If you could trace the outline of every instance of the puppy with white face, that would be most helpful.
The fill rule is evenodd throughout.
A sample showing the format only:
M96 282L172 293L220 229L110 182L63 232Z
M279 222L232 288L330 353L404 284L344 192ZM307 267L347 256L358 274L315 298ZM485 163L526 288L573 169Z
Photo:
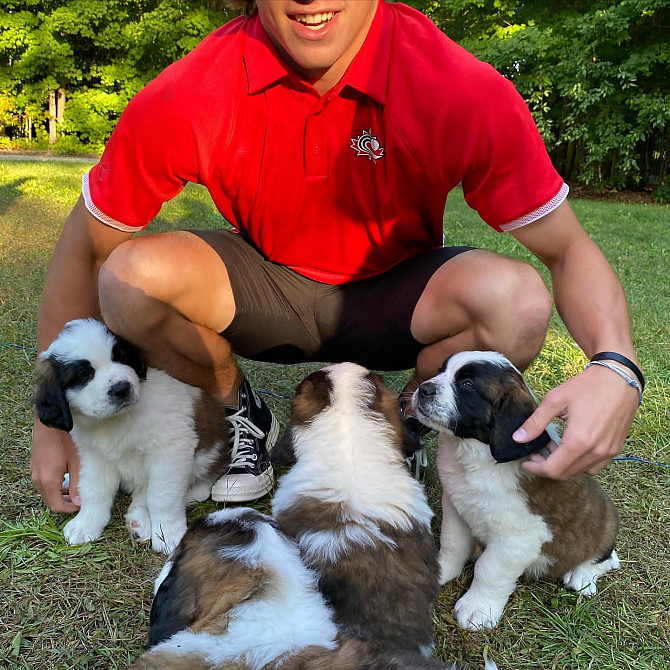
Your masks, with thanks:
M273 502L273 513L282 531L297 540L303 560L320 575L319 587L334 609L337 626L345 634L392 649L429 652L433 642L431 612L438 591L436 550L430 528L432 515L421 484L413 479L405 463L404 432L395 395L384 385L380 377L353 363L340 363L310 374L298 387L291 406L291 421L279 449L290 449L298 461L281 480Z
M39 418L45 425L70 432L81 461L79 489L81 500L80 512L63 529L69 544L78 544L98 539L109 520L114 497L120 485L132 494L132 501L125 519L133 540L151 541L154 550L168 553L177 545L186 530L185 505L191 501L208 499L212 484L231 461L225 409L199 390L175 379L162 371L147 367L136 349L109 331L102 322L94 319L70 321L47 350L40 355L37 367L37 386L34 401Z
M566 586L588 596L595 594L597 577L620 565L614 547L618 530L618 515L612 502L595 479L585 473L564 481L555 481L530 474L520 466L531 452L541 450L552 439L558 441L558 434L553 426L538 439L528 444L516 444L511 435L533 412L537 404L518 370L500 353L475 351L456 354L449 358L438 375L422 384L413 396L413 406L420 421L438 431L438 467L443 489L443 515L439 559L441 584L456 579L473 552L476 540L486 547L476 562L474 580L469 590L455 605L459 625L469 629L493 628L498 622L520 575L546 580L562 579Z
M151 610L148 649L131 667L137 670L215 670L448 670L446 665L410 653L390 653L357 640L339 637L332 613L317 587L317 575L302 563L297 545L279 531L274 519L249 508L219 510L192 525L155 582L155 598Z

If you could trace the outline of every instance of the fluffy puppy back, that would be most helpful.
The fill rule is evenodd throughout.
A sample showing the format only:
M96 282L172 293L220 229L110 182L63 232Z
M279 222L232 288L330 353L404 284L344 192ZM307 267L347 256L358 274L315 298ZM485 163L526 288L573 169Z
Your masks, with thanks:
M354 364L337 364L311 374L297 388L286 436L298 462L282 479L272 505L280 529L297 540L304 561L319 574L319 588L335 611L335 620L342 633L389 648L427 652L433 643L431 612L438 590L437 553L429 524L432 516L421 485L412 478L404 462L404 438L395 395L383 383L380 377Z
M221 668L257 670L310 646L334 649L337 632L330 612L316 586L316 576L303 565L297 547L278 530L273 519L250 508L222 509L193 524L164 567L156 582L156 595L152 606L147 651L134 668Z

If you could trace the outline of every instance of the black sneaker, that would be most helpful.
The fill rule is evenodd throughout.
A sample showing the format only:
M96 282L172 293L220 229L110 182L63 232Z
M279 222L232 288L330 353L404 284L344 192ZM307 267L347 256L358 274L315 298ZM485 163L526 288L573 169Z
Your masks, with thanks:
M264 496L272 490L274 483L273 471L268 455L277 440L280 425L271 411L267 406L251 388L248 381L244 380L239 389L238 395L239 403L237 408L230 407L226 408L230 428L231 450L231 463L226 473L220 477L212 487L211 496L212 500L223 502L249 502Z
M433 430L420 422L412 413L411 400L411 396L404 392L399 397L399 406L401 417L404 423L406 434L406 440L411 449L414 449L413 453L406 458L407 465L413 473L414 478L420 481L423 477L422 470L426 468L428 464L427 453L425 447L423 446L425 437Z

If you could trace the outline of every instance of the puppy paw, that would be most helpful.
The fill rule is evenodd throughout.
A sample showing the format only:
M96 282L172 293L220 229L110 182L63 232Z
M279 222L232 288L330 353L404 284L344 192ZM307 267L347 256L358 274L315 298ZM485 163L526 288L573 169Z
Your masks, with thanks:
M84 517L80 512L76 517L68 522L64 527L63 531L66 541L71 545L78 545L98 539L101 535L105 524L102 524L89 517Z
M455 606L455 613L460 626L465 629L470 630L476 630L491 629L496 626L502 614L504 607L504 603L501 605L490 600L479 596L470 590L458 600Z
M184 518L184 521L176 523L158 523L156 526L152 535L152 547L154 551L166 554L170 554L174 550L181 540L186 531L186 522Z
M567 588L587 597L595 595L597 591L596 582L599 576L610 569L610 560L598 564L586 563L581 565L566 574L562 577L562 581Z
M607 566L606 570L616 570L620 569L621 565L616 551L613 550L608 560L604 562Z
M462 561L455 560L454 557L440 554L438 557L439 569L439 576L438 580L440 585L443 585L457 578L462 572L464 565Z
M152 527L148 509L144 506L140 505L130 507L125 517L125 523L131 536L132 540L140 543L149 541L152 536Z
M202 502L209 499L211 492L212 483L200 482L189 489L185 497L185 504L188 505L195 502Z

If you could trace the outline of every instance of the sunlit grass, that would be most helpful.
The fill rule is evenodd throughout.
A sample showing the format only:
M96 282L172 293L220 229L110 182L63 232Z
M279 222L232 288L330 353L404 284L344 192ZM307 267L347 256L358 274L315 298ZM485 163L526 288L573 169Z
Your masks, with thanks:
M81 547L67 547L60 532L67 517L46 512L29 479L30 405L36 308L47 264L64 219L78 197L84 163L11 163L0 161L0 432L1 504L5 521L0 527L0 668L121 668L138 655L146 638L152 583L163 561L146 547L130 544L122 521L128 498L118 497L110 525L100 541ZM554 584L523 582L512 598L499 628L491 633L466 633L456 627L452 608L471 580L471 571L444 588L434 613L438 656L461 659L479 668L484 651L502 667L517 670L545 669L658 670L670 667L670 573L666 551L670 543L670 470L633 462L616 462L600 478L619 508L623 524L618 547L623 569L601 579L599 595L589 601ZM670 237L668 230L670 207L575 200L573 206L586 228L601 246L624 283L631 309L634 338L648 381L645 403L635 420L624 454L670 463L670 365L668 361L670 298ZM448 243L485 247L537 263L512 237L491 232L456 192L449 199L444 222ZM539 395L583 368L584 356L555 317L540 357L527 372L529 381ZM163 210L150 231L219 226L220 219L204 189L190 186ZM287 366L241 362L254 387L273 393L264 397L284 425L288 412L287 396L314 365ZM439 524L440 491L434 471L428 471L426 485ZM387 383L400 390L406 373L386 374ZM191 519L216 508L211 501L188 511ZM268 512L267 499L256 506Z

